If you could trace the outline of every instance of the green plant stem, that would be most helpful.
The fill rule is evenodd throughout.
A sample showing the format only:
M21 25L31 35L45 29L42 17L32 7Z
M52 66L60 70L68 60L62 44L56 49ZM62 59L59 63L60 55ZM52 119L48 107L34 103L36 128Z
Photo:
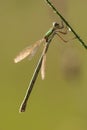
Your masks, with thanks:
M49 0L45 0L48 4L56 13L63 21L71 30L78 40L80 41L81 45L83 45L87 50L87 45L85 43L80 37L79 35L78 37L78 35L70 25L60 13Z

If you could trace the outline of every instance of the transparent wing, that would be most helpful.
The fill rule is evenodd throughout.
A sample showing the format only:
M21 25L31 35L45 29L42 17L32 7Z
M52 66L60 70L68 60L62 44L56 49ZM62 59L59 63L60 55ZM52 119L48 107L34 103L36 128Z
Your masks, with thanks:
M45 73L46 63L46 53L44 53L42 62L41 69L41 75L43 81L45 77Z
M17 63L24 59L28 56L32 56L30 57L34 56L34 55L41 44L45 39L40 39L42 40L37 41L34 45L30 47L30 46L26 48L22 51L18 54L20 55L17 55L17 56L14 60L15 63Z
M46 53L43 57L41 69L41 75L43 81L45 77L45 73L46 63Z

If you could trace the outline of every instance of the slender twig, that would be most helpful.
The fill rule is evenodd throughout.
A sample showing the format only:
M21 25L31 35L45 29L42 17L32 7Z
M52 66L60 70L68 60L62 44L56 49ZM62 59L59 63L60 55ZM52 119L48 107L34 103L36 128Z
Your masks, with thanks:
M65 19L60 13L49 0L45 0L49 5L55 12L63 21L70 29L79 41L80 41L81 45L83 45L87 50L87 45L85 43L75 31Z

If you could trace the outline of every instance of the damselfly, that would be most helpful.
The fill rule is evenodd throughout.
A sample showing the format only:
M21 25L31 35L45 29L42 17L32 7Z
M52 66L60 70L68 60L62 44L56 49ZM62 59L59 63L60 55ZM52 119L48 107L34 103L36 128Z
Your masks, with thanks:
M45 76L45 69L46 55L49 45L55 35L59 36L61 39L62 40L65 42L67 42L67 41L63 39L60 35L60 33L63 34L67 34L67 31L70 29L66 28L68 27L64 25L62 21L61 24L57 23L58 22L53 22L53 26L45 35L42 39L36 42L33 46L25 48L22 52L20 52L18 56L14 59L14 62L17 63L24 59L28 56L34 56L34 55L41 44L44 42L44 46L43 51L36 67L32 77L29 85L27 90L23 101L21 105L19 110L20 112L24 112L26 108L27 102L31 93L32 90L35 82L37 78L38 74L41 68L41 76L43 80Z

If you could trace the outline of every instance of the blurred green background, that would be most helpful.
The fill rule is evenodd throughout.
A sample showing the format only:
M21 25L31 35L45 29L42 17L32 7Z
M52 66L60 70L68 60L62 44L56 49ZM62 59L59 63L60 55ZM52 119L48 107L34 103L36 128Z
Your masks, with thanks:
M28 85L31 78L41 52L40 50L35 57L31 61L25 60L17 64L14 64L13 59L21 50L27 46L32 44L36 41L42 38L43 36L48 30L52 26L52 22L55 21L60 22L60 18L55 14L53 12L51 8L46 4L44 0L37 0L39 1L31 0L0 0L0 60L0 74L1 78L0 85L0 130L18 130L18 129L22 130L26 129L35 130L33 129L40 130L83 130L87 130L87 68L87 50L85 50L83 46L81 46L79 41L77 40L70 41L68 44L64 43L57 37L54 38L50 46L47 54L46 71L46 77L44 81L41 80L40 73L39 75L29 100L27 108L25 113L19 114L18 110L26 91ZM87 1L77 0L67 0L63 1L59 0L51 0L54 4L63 15L67 19L71 25L81 37L87 44L87 19L86 15L87 9ZM70 34L63 38L70 39L74 35Z

